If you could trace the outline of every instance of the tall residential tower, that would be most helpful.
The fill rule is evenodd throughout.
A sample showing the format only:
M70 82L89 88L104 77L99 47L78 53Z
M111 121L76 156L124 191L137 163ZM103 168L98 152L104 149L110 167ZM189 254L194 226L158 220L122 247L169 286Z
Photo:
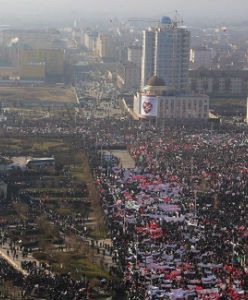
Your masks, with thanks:
M144 87L151 76L155 75L164 80L168 89L183 93L187 91L188 87L188 73L189 65L190 43L190 32L185 27L177 25L179 24L166 17L162 17L160 23L157 27L148 29L143 32L143 45L142 60L141 83L142 88Z

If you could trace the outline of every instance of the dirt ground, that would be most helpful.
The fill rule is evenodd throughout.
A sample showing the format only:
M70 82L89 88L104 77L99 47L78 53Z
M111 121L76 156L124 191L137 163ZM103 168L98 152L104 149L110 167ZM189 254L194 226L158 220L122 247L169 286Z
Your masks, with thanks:
M8 103L11 102L35 101L38 102L49 102L72 103L76 103L76 99L75 94L73 88L68 88L57 86L52 87L50 86L27 86L23 87L15 86L0 86L0 99Z

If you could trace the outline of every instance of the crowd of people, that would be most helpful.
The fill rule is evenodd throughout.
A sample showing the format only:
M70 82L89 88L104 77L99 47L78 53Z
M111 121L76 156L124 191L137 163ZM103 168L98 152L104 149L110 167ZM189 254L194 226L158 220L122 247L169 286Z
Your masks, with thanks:
M149 128L139 133L138 139L128 148L136 163L136 169L126 169L114 166L111 173L99 166L97 182L101 195L102 205L107 217L114 244L118 251L123 270L124 283L129 299L247 299L248 280L247 259L248 223L247 219L248 209L247 197L248 193L248 165L247 136L243 133L215 133L206 131L202 133L190 133L182 128L168 130L162 134L155 129Z
M113 244L111 251L114 262L119 264L122 271L122 290L126 291L128 299L143 299L147 300L166 299L178 300L185 299L223 299L239 300L247 299L248 279L247 267L248 213L247 197L248 193L248 143L247 132L241 132L235 128L221 128L217 130L209 130L200 125L187 127L181 124L170 126L156 126L147 122L139 123L130 120L104 119L77 119L77 124L64 122L62 118L35 121L31 120L22 124L11 114L0 132L2 136L76 136L81 138L75 142L75 146L86 151L93 166L102 206ZM74 281L70 277L51 274L46 268L30 265L27 261L27 268L30 274L25 280L18 277L28 294L35 288L38 295L45 289L49 299L81 299L86 295L87 285L84 281ZM85 235L79 225L83 224L83 216L65 219L48 208L45 203L33 201L31 196L19 195L28 205L42 209L49 220L60 227L62 233L68 229L73 230L82 239ZM122 162L118 165L107 167L100 158L102 146L125 145L136 164L136 168L128 169L122 166ZM1 276L5 278L15 271L3 261Z
M21 272L17 270L6 262L5 260L0 258L0 278L1 286L3 287L7 281L11 282L14 286L19 288L19 296L22 297L30 296L35 297L35 299L67 300L73 299L78 300L87 299L91 299L92 290L89 286L89 282L86 278L82 278L82 280L75 280L67 273L59 275L53 274L50 270L49 266L46 266L46 264L42 264L38 265L30 261L26 261L22 263L22 268L28 271L28 275L24 276ZM2 295L5 295L4 289L2 287Z

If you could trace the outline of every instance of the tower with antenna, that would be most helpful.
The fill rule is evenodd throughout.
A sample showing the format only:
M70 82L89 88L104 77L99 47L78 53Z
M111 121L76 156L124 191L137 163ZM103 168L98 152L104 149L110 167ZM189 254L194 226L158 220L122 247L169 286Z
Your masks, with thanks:
M143 32L142 66L141 77L141 87L143 88L146 84L149 78L154 75L164 80L168 89L179 92L186 92L188 89L188 74L189 64L190 42L190 31L184 26L182 26L183 22L176 10L173 20L172 18L165 16L161 17L158 25L152 28L149 28Z

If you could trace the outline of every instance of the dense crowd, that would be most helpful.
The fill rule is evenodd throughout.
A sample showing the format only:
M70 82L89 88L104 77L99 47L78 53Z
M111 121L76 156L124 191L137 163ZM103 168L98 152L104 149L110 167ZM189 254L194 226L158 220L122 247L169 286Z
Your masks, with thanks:
M91 290L89 287L89 282L85 278L77 281L72 279L69 274L56 275L52 274L45 264L41 264L38 266L32 262L28 261L22 263L22 267L28 271L29 275L25 276L8 264L4 259L0 259L0 275L1 285L3 286L5 282L10 281L12 282L14 286L18 287L22 296L24 297L27 295L40 299L63 300L75 299L76 300L86 299L90 299Z
M99 168L97 181L101 195L103 208L107 216L114 244L118 250L123 269L124 283L130 299L247 299L248 279L247 266L248 212L247 196L248 192L248 145L247 135L230 133L220 134L210 132L198 133L190 133L181 128L159 133L154 128L141 133L136 141L130 147L130 152L136 162L136 168L132 170L115 167L110 174L105 169Z
M204 129L204 125L189 127L175 124L169 127L163 126L159 128L147 123L137 123L127 120L78 119L76 124L67 123L61 119L30 121L21 125L18 120L3 125L1 133L4 136L19 136L46 135L59 136L76 135L82 137L74 146L85 149L94 165L97 183L101 197L101 202L113 243L113 260L121 265L123 280L122 287L127 293L129 299L144 299L148 300L165 299L229 299L236 300L247 299L248 279L247 271L248 207L247 199L248 191L248 141L247 132L240 132L234 128L221 128L215 131ZM35 290L37 294L46 293L48 299L82 299L86 294L87 285L85 281L74 281L70 277L53 275L44 268L27 264L23 266L31 273L22 284L27 294ZM85 237L82 227L84 217L79 214L77 218L64 218L47 207L45 203L34 201L30 195L17 195L29 205L43 211L50 221L59 226L61 233L69 229L74 231L81 238ZM105 167L97 154L102 146L126 145L136 164L135 169L126 169L121 166ZM3 261L5 267L1 268L1 276L5 278L15 271ZM9 115L8 123L15 116Z

